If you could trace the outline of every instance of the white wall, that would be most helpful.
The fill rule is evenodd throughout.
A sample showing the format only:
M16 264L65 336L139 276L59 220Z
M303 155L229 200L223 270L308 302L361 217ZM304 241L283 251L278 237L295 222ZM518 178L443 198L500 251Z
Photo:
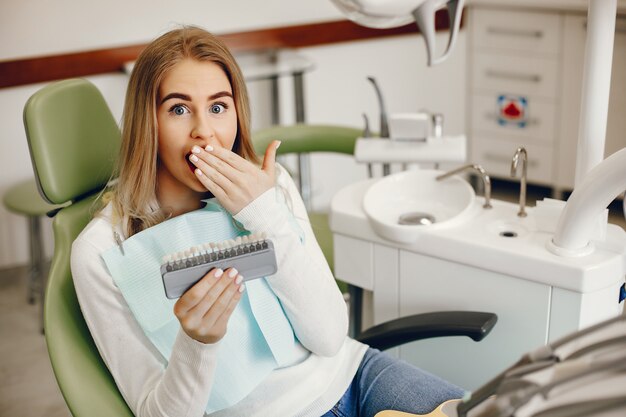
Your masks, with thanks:
M235 0L218 2L206 0L187 0L178 3L146 0L97 2L81 2L74 0L27 0L20 2L0 1L0 60L127 45L146 42L178 24L198 24L219 34L251 29L341 19L340 15L328 0L305 1L269 0L262 2ZM389 112L416 111L423 108L444 113L446 118L445 131L451 134L464 132L465 37L463 33L449 62L433 69L427 67L422 39L415 35L306 48L297 51L315 62L315 69L305 75L306 118L308 122L346 125L360 128L363 124L361 113L368 113L373 130L378 130L378 107L373 88L365 79L369 74L376 77L384 95ZM0 196L16 181L33 177L32 170L22 123L22 110L27 98L44 84L0 89L0 122L3 127L0 137ZM365 168L342 156L318 156L313 159L313 207L326 208L334 192L344 185L365 177ZM0 207L0 268L28 263L26 220ZM120 120L127 77L121 73L87 77L99 87L112 110L116 120ZM270 122L267 82L256 82L249 85L253 112L253 128L267 126ZM292 81L284 77L281 81L281 118L284 124L294 122ZM45 245L48 256L53 252L50 222L47 218L44 224ZM265 61L263 55L240 56L244 66ZM446 41L443 33L438 40L440 44Z
M215 33L228 33L268 27L291 25L319 21L341 19L341 14L329 0L265 0L261 2L252 0L182 0L178 1L158 0L119 0L97 1L63 0L24 0L20 1L0 0L0 56L0 60L51 54L62 52L79 51L144 43L179 24L193 24L202 26Z
M366 76L374 76L381 90L388 113L416 112L423 109L444 114L444 134L460 134L465 132L465 33L459 36L455 51L446 62L436 67L427 67L425 49L422 38L416 34L384 39L352 42L304 49L299 51L317 63L317 69L306 76L306 109L307 121L313 123L329 123L360 127L364 126L362 113L367 114L372 131L379 131L379 109L375 91ZM354 159L343 155L313 155L312 160L312 204L315 209L327 209L333 194L347 184L367 177L365 164L355 164ZM445 45L447 41L447 32L437 35L437 45Z

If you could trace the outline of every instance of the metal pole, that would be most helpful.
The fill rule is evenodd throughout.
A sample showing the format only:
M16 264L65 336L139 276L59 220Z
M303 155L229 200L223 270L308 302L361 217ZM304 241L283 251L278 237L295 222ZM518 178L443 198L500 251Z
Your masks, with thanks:
M280 125L280 106L279 89L278 76L274 75L269 78L271 84L270 88L271 92L271 115L272 125Z
M298 166L300 191L307 211L312 210L311 193L311 183L310 160L310 155L307 153L298 153ZM292 73L294 84L295 106L295 115L296 123L305 123L304 94L303 72L295 72Z
M45 289L46 281L44 273L44 258L41 225L41 221L39 216L29 216L30 229L31 249L31 262L32 266L31 273L31 284L36 279L36 291L39 299L40 319L40 330L42 334L44 333L43 315L45 296Z

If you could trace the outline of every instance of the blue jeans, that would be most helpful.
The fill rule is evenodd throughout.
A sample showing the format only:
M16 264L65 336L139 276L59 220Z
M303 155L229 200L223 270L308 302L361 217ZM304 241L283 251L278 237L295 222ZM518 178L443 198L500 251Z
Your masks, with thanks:
M416 367L404 361L396 359L385 353L375 349L369 348L366 352L358 370L351 384L343 396L333 408L321 417L373 417L377 413L384 410L393 410L419 414L426 414L430 412L443 402L450 399L461 398L464 393L462 389Z

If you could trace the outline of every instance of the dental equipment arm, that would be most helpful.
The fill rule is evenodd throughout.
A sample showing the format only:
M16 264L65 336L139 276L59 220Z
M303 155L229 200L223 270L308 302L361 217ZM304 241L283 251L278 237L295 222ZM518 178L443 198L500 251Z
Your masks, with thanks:
M429 67L442 62L447 58L455 43L460 26L463 5L465 0L331 0L350 20L364 26L375 28L388 28L402 26L415 21L425 40ZM443 7L447 7L450 21L450 35L446 51L440 57L433 57L436 51L435 38L435 12Z
M555 234L552 240L548 242L548 250L560 256L582 256L591 252L593 248L590 244L590 240L596 220L605 208L620 194L626 189L626 147L610 156L591 170L580 184L576 186L568 200L558 222Z

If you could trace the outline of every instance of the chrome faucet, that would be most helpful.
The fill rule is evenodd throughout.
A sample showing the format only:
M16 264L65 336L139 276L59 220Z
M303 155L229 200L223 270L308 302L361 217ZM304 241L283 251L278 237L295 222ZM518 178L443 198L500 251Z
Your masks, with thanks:
M484 169L480 165L476 164L469 164L456 169L450 171L436 177L438 181L442 180L466 170L470 169L478 172L482 179L484 187L484 197L485 201L482 208L489 209L493 207L490 202L491 194L491 183L490 178Z
M389 138L390 136L387 117L387 114L382 94L378 85L375 78L371 76L368 76L367 79L373 84L377 97L379 103L380 117L380 138Z
M519 200L520 208L518 214L519 217L526 217L527 215L525 208L526 203L527 181L527 152L525 148L519 147L516 151L513 157L511 166L511 170L510 174L512 178L515 178L518 169L520 156L522 160L522 170L520 182L520 202Z
M371 82L374 87L377 97L379 103L380 115L380 138L390 138L390 134L388 125L387 114L382 94L374 77L368 76L367 79ZM389 163L383 163L383 176L389 175L391 171Z

